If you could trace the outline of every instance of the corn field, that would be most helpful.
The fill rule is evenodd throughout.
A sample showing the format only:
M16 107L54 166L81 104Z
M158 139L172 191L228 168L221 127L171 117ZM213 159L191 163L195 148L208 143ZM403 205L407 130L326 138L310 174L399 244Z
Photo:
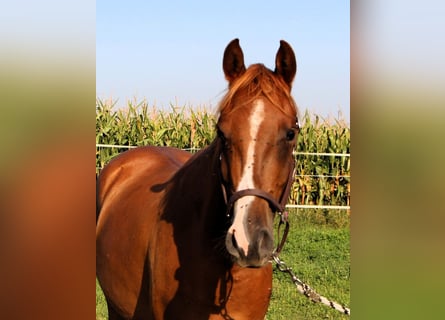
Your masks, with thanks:
M215 136L215 130L216 116L210 111L204 108L201 109L171 106L171 110L165 111L149 106L146 101L136 102L128 101L126 109L116 109L112 101L105 102L98 99L96 103L96 144L103 144L127 146L142 146L146 145L165 146L171 146L183 149L196 150L204 147L211 143ZM336 119L334 123L322 120L318 116L312 117L307 112L300 121L301 127L296 149L296 175L289 203L293 204L320 205L349 205L350 193L350 157L308 155L304 153L333 153L348 154L350 150L350 129L343 121ZM112 148L96 147L96 175L105 164L119 153L128 150L127 148Z

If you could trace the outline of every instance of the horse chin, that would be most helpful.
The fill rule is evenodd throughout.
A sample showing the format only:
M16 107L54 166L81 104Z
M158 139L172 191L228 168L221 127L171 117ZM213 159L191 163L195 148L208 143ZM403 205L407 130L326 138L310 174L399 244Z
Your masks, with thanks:
M236 264L241 267L244 268L260 268L268 264L271 261L268 259L264 259L256 261L251 261L244 259L234 259Z

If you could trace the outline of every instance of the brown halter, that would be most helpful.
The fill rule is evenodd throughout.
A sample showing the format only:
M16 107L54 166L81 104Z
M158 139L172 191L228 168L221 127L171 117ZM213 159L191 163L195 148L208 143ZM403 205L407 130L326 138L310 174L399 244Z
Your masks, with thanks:
M241 198L247 196L254 196L259 197L267 201L274 213L277 213L281 216L278 228L278 234L280 231L280 227L285 224L283 235L274 253L276 255L280 253L283 247L287 237L289 229L288 214L285 210L285 207L289 197L292 185L294 181L295 167L295 161L292 157L291 164L291 169L288 176L286 186L281 195L279 202L275 200L271 194L260 189L252 188L254 189L246 189L237 191L231 194L229 199L227 201L227 189L221 174L221 170L219 170L219 174L224 197L227 206L226 211L226 216L230 219L234 203ZM222 155L220 157L221 160Z

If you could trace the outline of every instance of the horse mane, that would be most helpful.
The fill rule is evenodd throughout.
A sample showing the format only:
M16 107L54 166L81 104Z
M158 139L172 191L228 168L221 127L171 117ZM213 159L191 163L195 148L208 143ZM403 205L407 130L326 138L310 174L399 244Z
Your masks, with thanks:
M216 175L218 172L210 172L215 163L219 159L219 155L221 151L221 145L218 139L214 139L211 144L203 148L189 158L173 175L164 185L165 187L170 184L176 181L180 184L184 181L184 177L191 174L191 172L193 176L196 170L199 173L194 175L197 177L202 176L202 170L208 169L205 176L208 178L208 174ZM201 168L201 165L205 162L206 168ZM193 168L197 165L198 163L198 168Z
M293 116L298 109L296 104L291 95L289 86L284 80L262 64L253 64L237 79L229 86L228 91L222 100L218 108L219 114L230 113L235 110L239 106L250 104L255 100L261 96L267 98L278 110L287 115ZM290 104L293 110L289 110L288 105Z
M217 138L212 143L190 157L173 175L169 180L162 184L157 186L156 192L165 189L166 192L161 202L164 207L170 202L171 203L179 201L178 194L182 198L187 198L193 203L200 203L199 197L205 192L213 189L214 185L220 189L220 173L218 172L219 156L222 148L221 143ZM168 213L164 213L163 217L168 221L171 217ZM196 191L198 187L196 185L204 189L200 192ZM222 202L222 192L220 196ZM212 199L209 196L207 200Z

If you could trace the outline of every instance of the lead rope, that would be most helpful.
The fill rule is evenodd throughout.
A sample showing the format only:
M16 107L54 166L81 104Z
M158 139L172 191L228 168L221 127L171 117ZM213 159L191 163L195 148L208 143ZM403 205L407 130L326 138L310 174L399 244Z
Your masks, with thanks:
M351 313L350 309L345 306L331 300L319 294L313 289L308 285L299 279L292 270L292 268L288 267L284 261L279 258L279 254L283 248L289 229L288 214L285 210L285 212L279 213L280 217L280 220L278 228L278 236L279 234L281 225L285 224L285 229L278 245L272 256L273 259L277 265L278 270L284 273L288 273L296 287L299 292L309 298L312 302L317 303L321 303L334 309L347 315L350 315Z

